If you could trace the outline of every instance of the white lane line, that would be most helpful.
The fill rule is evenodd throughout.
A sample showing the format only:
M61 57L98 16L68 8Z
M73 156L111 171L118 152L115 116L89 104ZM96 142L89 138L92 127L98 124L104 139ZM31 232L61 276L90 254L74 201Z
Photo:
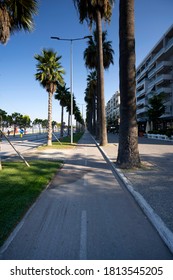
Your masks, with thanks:
M81 225L80 242L80 260L86 260L87 258L87 214L85 210L83 210L81 214Z
M83 180L83 186L86 187L87 185L87 183L86 174L84 174L83 178L84 182Z
M85 161L85 166L89 165L88 164L87 154L87 150L85 147L85 158L86 156ZM87 186L87 182L85 174L84 176L84 181L83 184L85 188Z
M85 147L85 165L86 167L88 163L87 156L87 149Z

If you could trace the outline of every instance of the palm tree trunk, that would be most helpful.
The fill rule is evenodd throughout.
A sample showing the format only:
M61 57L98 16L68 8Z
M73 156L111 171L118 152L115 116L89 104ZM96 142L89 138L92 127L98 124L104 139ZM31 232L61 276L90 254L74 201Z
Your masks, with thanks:
M93 120L92 129L93 134L96 135L96 94L94 93L92 100L92 116Z
M63 118L64 112L64 108L65 107L61 106L61 133L60 134L62 138L63 136Z
M119 67L120 69L120 122L119 141L119 145L117 163L123 168L131 168L136 167L140 165L140 161L138 147L138 136L136 114L136 84L135 55L135 48L134 25L134 0L120 0L120 16L119 23L120 53Z
M70 133L70 112L68 112L68 130L67 134L69 137Z
M48 140L47 145L50 146L52 145L52 94L50 91L48 94Z
M99 124L100 112L99 103L98 98L99 100L98 95L98 88L97 86L97 90L96 103L96 139L99 139L100 137L100 128Z
M105 107L104 88L104 76L103 57L102 37L102 25L101 14L99 10L97 10L96 28L97 32L97 38L98 64L97 69L98 89L98 102L99 118L100 126L99 124L100 130L100 144L101 146L105 146L107 143L107 137L106 122Z

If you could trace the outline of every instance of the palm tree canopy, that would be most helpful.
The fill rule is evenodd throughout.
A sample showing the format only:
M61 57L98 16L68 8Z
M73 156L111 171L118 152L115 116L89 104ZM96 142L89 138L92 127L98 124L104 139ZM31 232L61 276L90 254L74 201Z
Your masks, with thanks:
M87 79L87 93L92 96L95 94L97 86L97 72L95 71L93 71L89 73Z
M33 28L33 16L37 14L37 0L0 0L0 42L4 44L5 44L10 36L10 33L14 33L16 31L22 30L22 29L26 31L31 31Z
M96 29L93 33L93 37L89 38L88 43L87 41L88 47L85 49L84 54L84 58L86 67L87 67L90 69L96 69L97 65L97 34ZM114 51L111 46L112 41L106 41L107 31L103 31L105 32L102 32L103 53L103 64L105 69L108 69L110 65L110 64L114 64L113 58L114 52Z
M100 137L100 145L103 146L107 144L107 138L105 110L104 89L104 77L103 58L102 35L102 20L105 20L106 22L110 22L111 17L112 13L112 9L114 2L114 0L73 0L75 6L79 13L79 17L81 24L85 19L88 24L91 27L93 23L94 22L96 26L97 34L97 53L98 63L97 65L98 93L99 115L100 129L99 133Z
M82 24L85 19L91 27L96 18L96 11L99 10L101 14L101 18L105 20L107 22L109 22L112 14L112 7L115 1L116 0L73 0L75 6L79 12L80 20L80 21Z
M69 88L66 87L66 84L60 85L62 84L57 83L57 87L55 97L56 100L57 98L60 102L60 105L64 107L68 105L68 96L70 93Z
M65 74L65 72L60 63L61 56L57 56L57 53L55 52L51 49L45 50L47 49L43 49L41 55L36 55L34 56L35 58L38 62L36 66L37 70L37 73L35 74L36 80L40 81L40 83L47 91L52 93L56 91L57 82L61 83L59 84L64 84L63 76L61 75Z

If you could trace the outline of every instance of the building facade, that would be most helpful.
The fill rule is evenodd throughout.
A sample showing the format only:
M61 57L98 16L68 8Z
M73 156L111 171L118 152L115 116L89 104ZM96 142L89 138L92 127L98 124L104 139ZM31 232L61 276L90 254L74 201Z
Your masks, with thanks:
M115 126L119 125L120 113L120 92L118 91L116 91L108 102L107 101L106 108L106 116L107 124L108 128L110 126L116 127Z
M165 107L165 112L160 118L160 125L162 129L164 125L166 128L173 127L173 24L157 43L137 68L136 75L136 91L137 113L137 119L139 126L145 132L148 121L148 117L147 115L149 100L154 95L158 95L162 94L163 98L163 103ZM151 129L150 124L148 129Z

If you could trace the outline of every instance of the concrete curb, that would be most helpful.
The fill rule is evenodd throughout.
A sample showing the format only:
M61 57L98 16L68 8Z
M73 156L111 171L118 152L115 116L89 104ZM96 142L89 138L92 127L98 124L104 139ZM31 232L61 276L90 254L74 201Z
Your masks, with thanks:
M126 188L131 194L134 198L140 207L146 215L158 232L160 236L171 252L172 254L173 252L173 234L171 230L166 226L164 222L156 213L153 209L147 202L141 194L136 191L130 181L125 176L121 171L120 169L116 168L114 164L104 150L99 145L93 137L91 136L93 139L104 158L111 167L112 171L117 175Z

